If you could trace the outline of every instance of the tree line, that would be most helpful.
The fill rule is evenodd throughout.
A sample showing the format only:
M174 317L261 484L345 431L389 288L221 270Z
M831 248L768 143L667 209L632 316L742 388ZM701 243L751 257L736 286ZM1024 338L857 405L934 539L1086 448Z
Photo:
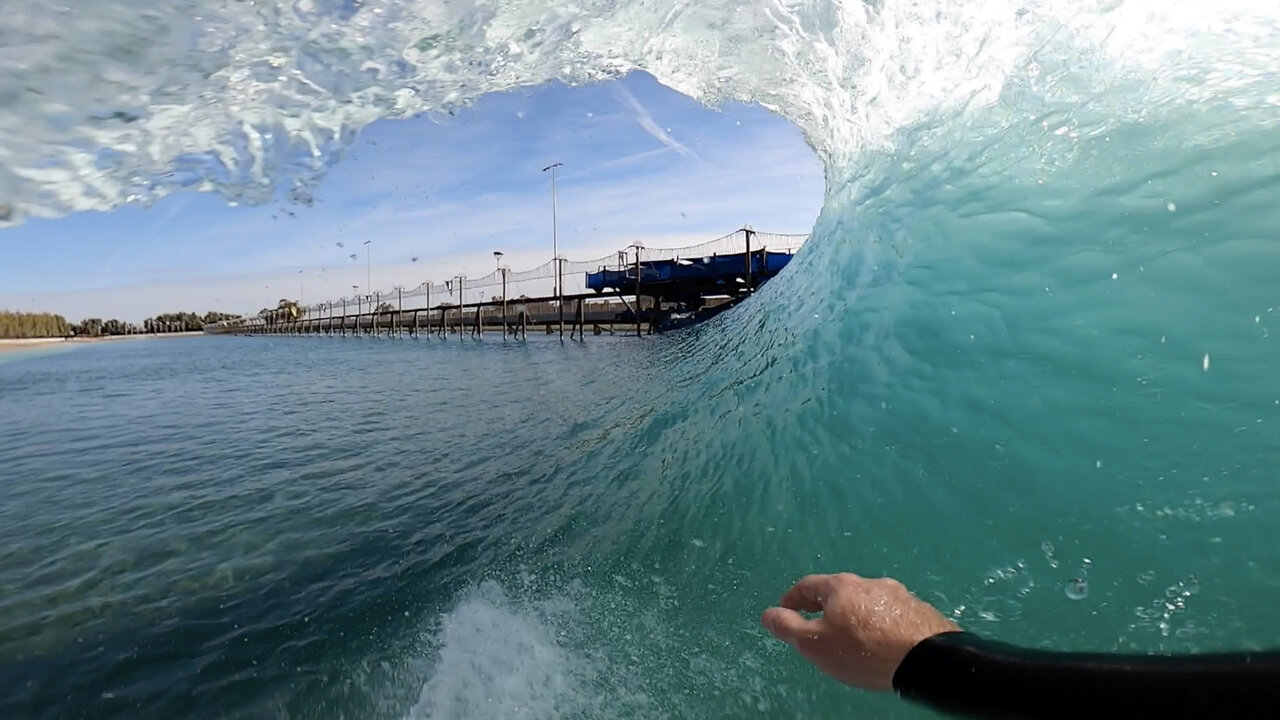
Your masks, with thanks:
M206 325L239 317L235 315L213 311L203 314L184 312L163 314L147 319L140 324L134 324L115 319L88 318L78 323L69 323L63 316L50 313L24 313L0 311L0 339L19 339L110 336L136 334L154 334L200 330Z

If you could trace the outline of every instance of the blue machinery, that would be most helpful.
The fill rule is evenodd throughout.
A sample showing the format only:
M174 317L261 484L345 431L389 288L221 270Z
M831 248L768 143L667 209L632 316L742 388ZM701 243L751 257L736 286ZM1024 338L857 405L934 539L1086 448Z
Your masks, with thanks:
M629 267L605 268L586 274L586 285L589 290L602 294L607 292L653 298L651 308L640 310L640 320L649 324L651 330L664 330L699 322L730 307L749 296L754 290L782 270L793 257L792 253L761 251L653 261L637 261ZM634 310L630 309L616 318L621 322L635 322Z

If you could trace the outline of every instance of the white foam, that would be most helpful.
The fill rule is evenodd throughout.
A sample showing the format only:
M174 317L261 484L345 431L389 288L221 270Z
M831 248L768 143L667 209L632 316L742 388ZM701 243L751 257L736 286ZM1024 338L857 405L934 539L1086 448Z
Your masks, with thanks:
M581 664L559 640L545 618L529 611L519 612L498 585L489 582L468 595L454 610L444 616L437 637L438 659L433 672L408 718L439 720L486 718L558 718L581 705L585 697Z

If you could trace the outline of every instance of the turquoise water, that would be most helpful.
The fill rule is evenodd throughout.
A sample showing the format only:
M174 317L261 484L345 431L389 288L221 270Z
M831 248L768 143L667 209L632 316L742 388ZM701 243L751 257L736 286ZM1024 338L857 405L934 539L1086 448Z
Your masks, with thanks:
M826 203L806 249L752 301L696 330L657 338L519 344L278 338L204 338L95 346L0 364L0 717L434 718L921 717L919 710L835 686L763 635L756 618L800 574L834 569L896 576L969 629L1012 642L1066 648L1165 651L1277 646L1280 377L1275 373L1280 172L1280 19L1274 6L1253 2L740 2L660 3L172 2L144 1L79 7L74 17L41 2L14 6L2 68L0 223L149 200L192 187L252 202L288 186L299 199L360 128L376 119L453 109L487 92L557 80L581 83L640 69L693 98L761 103L796 123L826 166ZM100 123L105 104L131 121Z
M1155 319L1146 333L1098 332L1071 312L1047 313L1024 297L1021 314L985 312L979 303L913 299L911 277L857 299L797 297L787 289L833 259L809 251L759 298L693 332L643 339L592 339L586 344L312 338L198 338L109 344L0 364L4 491L0 522L0 669L11 681L0 702L5 717L227 717L408 718L549 717L919 717L923 712L827 682L763 635L756 617L800 573L842 569L897 576L970 629L1015 642L1060 647L1177 651L1276 644L1270 609L1280 587L1274 538L1280 493L1272 479L1280 396L1266 372L1268 340L1251 316L1238 323L1258 335L1237 345L1228 322L1204 325L1203 346L1223 349L1207 371L1180 318ZM1074 577L1087 580L1088 596L1072 601L1065 590Z

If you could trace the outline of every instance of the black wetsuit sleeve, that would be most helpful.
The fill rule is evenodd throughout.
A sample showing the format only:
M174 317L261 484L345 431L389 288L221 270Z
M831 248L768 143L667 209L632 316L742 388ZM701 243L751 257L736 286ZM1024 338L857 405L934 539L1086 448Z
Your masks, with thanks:
M932 636L915 646L900 665L892 682L900 697L923 704L945 713L972 718L1149 718L1167 720L1186 718L1280 718L1280 651L1174 656L1071 653L1026 649L987 640L961 631Z

